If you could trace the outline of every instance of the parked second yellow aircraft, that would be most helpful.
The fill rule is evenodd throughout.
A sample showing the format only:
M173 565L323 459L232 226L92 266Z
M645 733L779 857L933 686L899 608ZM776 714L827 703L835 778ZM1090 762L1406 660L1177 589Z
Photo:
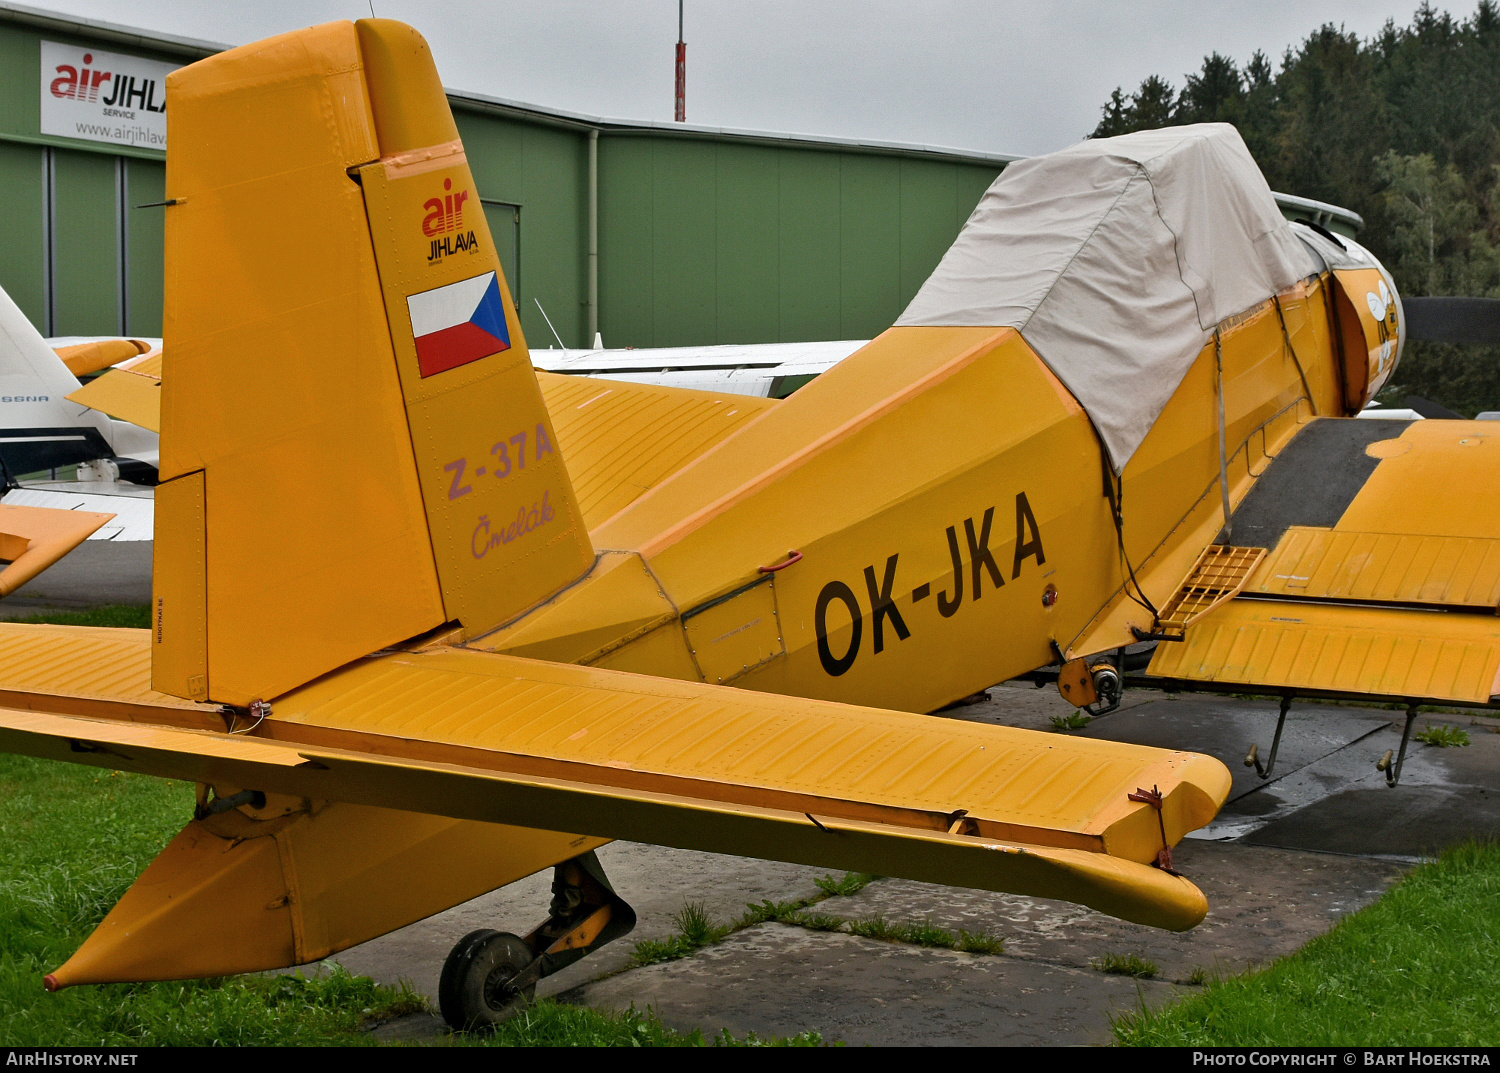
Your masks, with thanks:
M1496 480L1484 430L1439 421L1356 440L1376 424L1323 419L1357 411L1398 359L1400 322L1390 283L1363 250L1287 226L1233 130L1207 126L1092 143L1008 168L899 324L784 402L534 374L435 67L415 30L377 19L315 27L230 51L173 73L153 629L148 632L0 625L0 748L198 782L198 812L47 986L229 974L310 962L551 865L558 869L549 919L526 937L473 932L448 957L439 998L458 1026L503 1018L541 977L628 930L634 918L590 852L613 836L1072 900L1136 922L1187 929L1207 911L1201 892L1172 869L1170 846L1212 817L1229 790L1229 773L1212 758L913 715L1054 662L1080 703L1109 702L1117 668L1088 657L1145 636L1173 637L1156 658L1176 680L1488 701L1500 656L1495 618L1434 609L1493 610L1500 558L1493 516L1446 506L1393 538L1381 515L1420 513L1430 466L1472 486ZM1289 460L1344 452L1365 468L1363 487L1294 481L1253 525L1241 519Z

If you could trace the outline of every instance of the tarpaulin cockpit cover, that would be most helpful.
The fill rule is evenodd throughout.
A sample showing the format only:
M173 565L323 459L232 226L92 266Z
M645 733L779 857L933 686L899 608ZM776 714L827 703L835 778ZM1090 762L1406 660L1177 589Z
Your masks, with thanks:
M1316 265L1289 226L1237 131L1229 124L1202 124L1086 141L1059 152L1010 164L986 192L953 245L895 324L1014 327L1082 404L1102 437L1117 473L1122 471L1218 324L1261 303L1316 271Z

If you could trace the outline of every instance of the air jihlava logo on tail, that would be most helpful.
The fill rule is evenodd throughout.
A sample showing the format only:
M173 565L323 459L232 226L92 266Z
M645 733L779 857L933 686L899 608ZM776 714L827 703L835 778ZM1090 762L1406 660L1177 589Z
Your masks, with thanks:
M492 271L465 280L409 296L407 300L421 377L425 378L509 349L511 344L497 274Z

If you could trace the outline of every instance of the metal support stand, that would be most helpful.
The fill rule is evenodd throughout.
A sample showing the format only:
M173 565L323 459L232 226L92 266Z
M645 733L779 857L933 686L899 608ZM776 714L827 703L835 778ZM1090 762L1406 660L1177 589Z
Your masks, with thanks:
M1398 753L1395 757L1395 761L1392 765L1393 750L1388 750L1377 763L1377 770L1384 772L1387 786L1394 787L1398 784L1412 729L1417 713L1417 704L1408 704L1405 723Z
M1244 766L1249 767L1253 766L1262 779L1269 778L1274 767L1288 711L1293 698L1289 696L1282 696L1278 720L1268 760L1263 767L1258 756L1258 744L1252 744L1244 760Z

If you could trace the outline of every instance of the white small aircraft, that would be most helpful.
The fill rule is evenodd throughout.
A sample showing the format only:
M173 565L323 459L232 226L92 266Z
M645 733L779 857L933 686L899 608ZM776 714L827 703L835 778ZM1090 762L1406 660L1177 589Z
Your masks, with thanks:
M550 372L762 397L783 398L867 344L868 340L851 340L735 345L606 349L598 339L595 349L533 350L531 356L534 367Z
M139 483L154 484L159 450L157 435L133 422L114 418L68 397L83 387L78 377L110 366L133 365L160 353L149 348L152 342L117 339L59 339L57 350L50 346L8 295L0 288L0 463L7 486L19 475L79 464L111 462L119 477Z

